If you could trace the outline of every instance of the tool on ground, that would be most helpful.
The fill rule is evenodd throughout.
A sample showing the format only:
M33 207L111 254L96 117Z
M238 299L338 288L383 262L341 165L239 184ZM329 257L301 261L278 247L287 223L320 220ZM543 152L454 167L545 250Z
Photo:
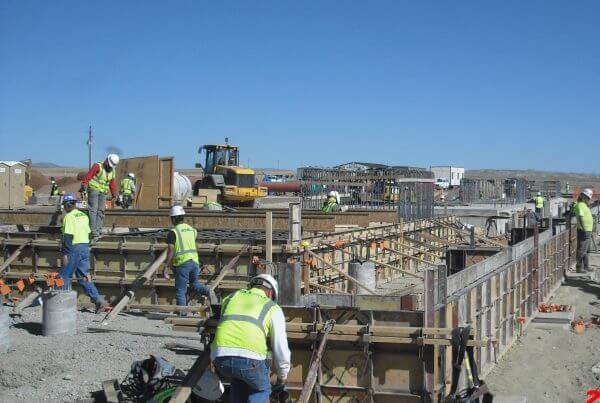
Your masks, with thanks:
M299 403L306 403L309 401L317 379L319 369L327 340L328 335L333 329L335 324L335 320L328 320L324 325L322 330L320 343L318 349L313 354L309 370L298 400Z
M452 382L449 396L445 400L446 403L470 403L472 402L493 403L493 396L485 382L479 379L478 371L474 353L474 348L467 345L470 338L471 329L470 325L465 327L459 327L453 330L452 338L453 358ZM462 370L463 361L465 366L469 380L472 385L466 389L457 393L458 384ZM464 361L465 353L467 354L467 361Z

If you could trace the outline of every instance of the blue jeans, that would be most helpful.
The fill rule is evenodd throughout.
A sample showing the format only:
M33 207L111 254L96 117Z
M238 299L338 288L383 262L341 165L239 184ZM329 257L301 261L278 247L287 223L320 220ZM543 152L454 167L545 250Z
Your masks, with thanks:
M244 402L251 403L263 403L267 402L271 393L271 387L269 375L269 368L265 360L256 360L240 357L235 357L217 357L213 363L218 373L222 376L231 378L231 383L229 401L232 403L240 403Z
M71 278L75 275L79 284L94 303L99 302L100 296L98 291L93 282L89 281L84 278L89 272L89 244L74 244L70 253L68 255L68 264L62 268L60 273L61 277L64 281L63 290L67 290L71 288Z
M189 283L198 294L208 296L209 294L209 288L204 285L198 280L199 272L199 267L197 263L192 260L188 260L181 265L174 268L175 274L176 302L177 305L183 306L187 305L186 294Z

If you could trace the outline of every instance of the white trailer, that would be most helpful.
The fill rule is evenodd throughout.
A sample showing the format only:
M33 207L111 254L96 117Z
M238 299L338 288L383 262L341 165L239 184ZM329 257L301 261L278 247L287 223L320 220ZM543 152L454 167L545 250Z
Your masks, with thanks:
M446 166L431 166L430 169L434 174L435 179L448 179L450 187L460 186L461 179L464 177L464 173L465 171L464 167Z

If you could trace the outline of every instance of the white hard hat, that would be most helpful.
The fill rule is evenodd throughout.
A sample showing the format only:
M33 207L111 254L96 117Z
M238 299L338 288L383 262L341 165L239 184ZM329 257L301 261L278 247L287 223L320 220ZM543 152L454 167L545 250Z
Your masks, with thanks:
M135 179L135 174L131 172L127 174L127 176L133 179Z
M114 167L119 164L119 156L116 154L110 154L107 156L107 160L110 166L113 167Z
M174 205L170 210L170 217L181 216L185 215L186 214L185 211L181 205Z
M276 280L272 276L268 274L259 274L251 279L250 284L251 287L256 285L263 286L272 290L273 292L273 300L277 302L278 294L278 284Z
M537 194L539 196L541 196L541 192L538 191Z
M583 194L591 200L593 197L593 193L592 189L588 188L586 188L582 191L582 195Z
M328 193L328 197L336 197L336 192L332 190L333 191L329 191Z

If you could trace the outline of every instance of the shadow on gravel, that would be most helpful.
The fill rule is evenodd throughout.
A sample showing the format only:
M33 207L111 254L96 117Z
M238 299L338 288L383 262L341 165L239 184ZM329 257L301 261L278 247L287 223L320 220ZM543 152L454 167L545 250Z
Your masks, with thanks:
M582 291L588 294L592 294L598 298L600 298L600 284L587 280L569 279L566 283L567 286L576 287ZM595 303L590 303L593 305Z
M41 336L42 334L42 327L41 323L31 322L23 322L21 323L17 323L13 325L14 328L21 329L25 330L31 334L37 336Z

